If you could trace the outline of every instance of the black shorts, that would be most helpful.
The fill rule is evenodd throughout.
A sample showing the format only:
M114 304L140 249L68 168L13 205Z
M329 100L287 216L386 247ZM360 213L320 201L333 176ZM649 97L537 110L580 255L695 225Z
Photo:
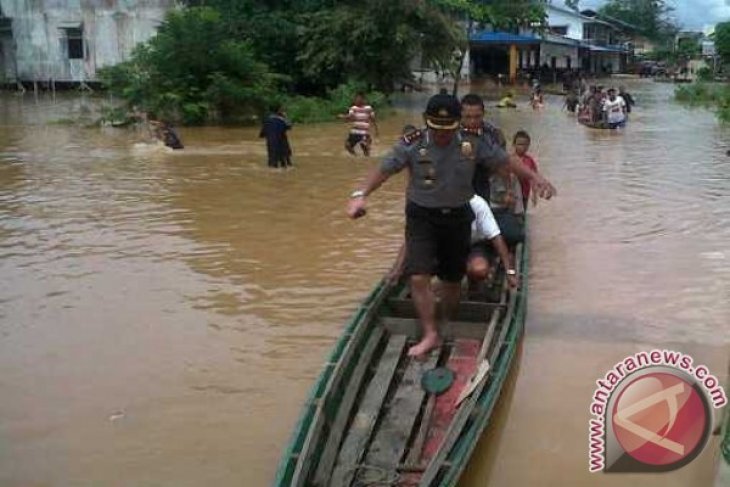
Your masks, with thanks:
M435 275L445 282L460 282L466 272L466 267L471 245L471 225L474 218L474 214L469 204L456 208L435 209L427 208L408 202L406 206L406 257L404 274L408 276L417 275Z
M366 146L370 144L371 140L369 134L360 134L350 133L347 138L346 143L348 147L353 148L359 144Z

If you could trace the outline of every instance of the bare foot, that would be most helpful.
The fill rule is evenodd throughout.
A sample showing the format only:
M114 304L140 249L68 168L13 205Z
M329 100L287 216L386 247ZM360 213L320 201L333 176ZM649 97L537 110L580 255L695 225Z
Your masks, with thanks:
M441 340L437 333L433 332L425 334L422 340L417 344L411 347L408 351L408 357L422 357L429 353L432 349L439 347L441 344Z

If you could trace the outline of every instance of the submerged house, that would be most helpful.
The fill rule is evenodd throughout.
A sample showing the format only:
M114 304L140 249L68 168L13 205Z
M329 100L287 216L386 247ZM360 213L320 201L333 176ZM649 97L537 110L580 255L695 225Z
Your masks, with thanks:
M168 10L176 6L175 0L0 0L0 83L29 82L83 83L96 81L99 68L126 60L135 46L153 36Z

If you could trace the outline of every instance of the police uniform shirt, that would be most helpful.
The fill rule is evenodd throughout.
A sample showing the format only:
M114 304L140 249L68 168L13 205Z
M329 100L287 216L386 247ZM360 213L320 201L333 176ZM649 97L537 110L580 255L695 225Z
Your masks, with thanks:
M480 140L485 144L498 146L505 150L507 143L503 131L490 123L484 121L478 129L474 130L462 128L462 132L468 140ZM475 170L475 175L473 183L475 193L483 198L488 200L490 196L489 185L489 179L492 173L490 169L483 166L477 166Z
M475 169L479 165L491 171L508 162L508 155L500 146L486 143L478 139L464 136L458 131L448 145L441 147L434 143L428 130L424 130L417 137L397 143L391 153L381 162L381 171L386 174L395 174L408 166L410 170L410 179L407 191L407 199L420 206L428 208L456 208L467 204L474 194L473 181Z

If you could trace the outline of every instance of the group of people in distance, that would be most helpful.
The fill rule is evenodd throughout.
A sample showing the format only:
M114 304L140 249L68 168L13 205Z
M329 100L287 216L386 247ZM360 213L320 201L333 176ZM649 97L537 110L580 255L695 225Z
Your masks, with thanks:
M602 86L589 86L580 97L574 92L569 93L566 98L565 107L572 113L577 113L579 121L593 125L602 124L611 129L621 128L625 125L635 103L634 97L621 86L618 91L613 87L606 89Z
M440 345L432 277L439 277L442 319L448 319L459 304L463 277L468 274L471 290L488 278L497 258L501 261L509 284L516 288L519 279L511 249L524 239L524 212L530 198L550 198L557 193L552 184L538 172L535 160L529 154L530 136L521 130L512 137L513 152L508 154L504 135L500 130L484 120L485 112L484 102L479 95L469 94L460 99L445 93L441 93L429 99L424 116L425 128L406 127L402 137L378 167L374 168L357 190L351 194L347 204L347 214L352 218L357 218L365 213L367 197L393 175L403 170L407 171L405 242L389 278L394 279L402 275L408 279L414 303L423 331L422 339L408 350L411 357L423 356Z

